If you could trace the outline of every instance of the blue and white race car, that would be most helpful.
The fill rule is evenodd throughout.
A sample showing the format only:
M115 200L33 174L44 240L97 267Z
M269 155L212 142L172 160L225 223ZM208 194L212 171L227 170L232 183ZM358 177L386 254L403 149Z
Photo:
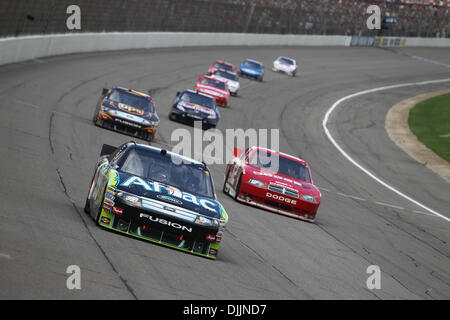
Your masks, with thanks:
M295 60L291 58L280 56L273 63L273 65L272 70L276 72L282 72L292 76L295 77L297 69L297 64Z
M251 78L261 81L263 81L264 73L264 67L263 63L250 59L246 59L240 66L238 71L238 75Z

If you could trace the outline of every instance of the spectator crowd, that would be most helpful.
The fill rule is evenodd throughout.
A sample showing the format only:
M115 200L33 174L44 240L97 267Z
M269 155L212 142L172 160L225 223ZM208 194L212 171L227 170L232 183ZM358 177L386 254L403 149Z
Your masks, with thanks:
M82 11L82 32L143 31L227 32L334 35L370 35L424 37L450 37L450 14L447 0L95 0L76 0ZM14 36L27 34L66 33L66 7L74 2L70 0L1 0L0 13L0 36ZM387 21L395 20L396 24L383 24L382 30L368 30L366 23L368 18L367 9L372 3L380 6L382 15Z

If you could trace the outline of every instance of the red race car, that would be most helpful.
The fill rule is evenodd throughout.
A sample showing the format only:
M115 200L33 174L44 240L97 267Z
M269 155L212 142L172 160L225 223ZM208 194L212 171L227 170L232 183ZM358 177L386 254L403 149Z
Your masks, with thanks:
M251 147L245 151L235 148L233 161L227 165L223 192L235 198L235 200L259 207L281 214L310 222L314 222L321 199L321 194L317 187L313 185L309 166L303 159L272 150L259 147Z
M214 72L220 69L236 74L236 68L233 64L223 61L219 60L216 60L208 69L208 75L212 75Z
M230 96L230 93L226 82L216 79L206 75L198 78L198 81L195 86L194 90L200 93L213 97L219 105L224 106L224 107L228 105L228 100Z

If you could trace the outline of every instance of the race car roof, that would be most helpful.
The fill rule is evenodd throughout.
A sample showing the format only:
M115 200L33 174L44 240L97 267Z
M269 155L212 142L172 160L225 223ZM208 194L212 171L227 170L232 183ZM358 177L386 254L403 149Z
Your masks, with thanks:
M295 62L295 59L284 56L280 56L276 59L278 60L283 59L291 60L289 61Z
M253 62L258 64L263 65L263 63L259 61L251 59L248 59L248 57L245 61Z
M264 151L268 153L275 154L276 154L285 158L287 158L301 163L302 164L307 166L307 162L303 159L302 158L293 156L282 152L266 148L260 147L252 147L252 149L259 151Z
M195 160L176 153L171 152L164 149L144 144L129 142L136 146L136 148L150 150L157 153L161 153L165 151L167 155L177 157L186 162L189 162L193 164L200 165L205 167L207 166L203 163Z
M213 64L217 63L222 64L224 64L230 66L234 66L234 65L225 61L221 60L216 60Z
M212 77L212 76L205 75L201 77L204 78L210 79L215 81L225 83L226 85L226 82L222 80Z
M214 98L211 97L211 96L195 91L191 89L186 89L188 90L184 90L184 92L188 92L199 95L209 98L213 100Z
M152 98L149 94L143 93L139 91L132 89L122 87L116 86L118 87L113 87L112 89L123 91L129 93L130 93L141 96L146 97L151 99Z

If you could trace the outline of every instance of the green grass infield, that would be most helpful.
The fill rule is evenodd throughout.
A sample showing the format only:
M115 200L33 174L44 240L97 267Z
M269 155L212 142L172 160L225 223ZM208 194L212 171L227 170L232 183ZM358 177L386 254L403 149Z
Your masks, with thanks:
M408 121L410 129L418 138L422 142L430 149L442 158L450 162L450 93L448 93L443 95L437 96L421 102L415 105L410 111Z

